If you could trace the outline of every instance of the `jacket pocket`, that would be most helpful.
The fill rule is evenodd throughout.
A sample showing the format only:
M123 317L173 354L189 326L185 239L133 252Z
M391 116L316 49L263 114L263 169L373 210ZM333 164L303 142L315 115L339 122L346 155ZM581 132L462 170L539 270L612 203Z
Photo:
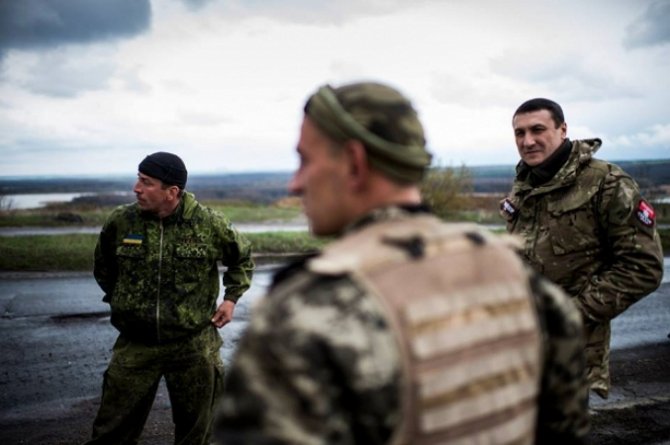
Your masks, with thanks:
M111 299L111 303L116 310L124 310L132 308L132 299L134 295L141 295L144 290L144 284L146 279L145 254L143 247L138 245L119 245L116 250L116 258L118 269L117 279Z
M175 267L175 283L178 290L185 292L190 292L198 286L203 284L202 281L207 280L209 270L212 266L209 259L209 250L207 244L177 244L174 251Z
M549 202L547 206L549 217L549 232L553 253L557 255L565 255L580 252L596 251L599 247L599 241L596 218L591 203L592 194L584 194L582 195L570 195L565 199Z
M145 256L142 246L119 245L116 250L116 255L119 272L119 276L122 277L125 275L132 275L137 274L141 263Z

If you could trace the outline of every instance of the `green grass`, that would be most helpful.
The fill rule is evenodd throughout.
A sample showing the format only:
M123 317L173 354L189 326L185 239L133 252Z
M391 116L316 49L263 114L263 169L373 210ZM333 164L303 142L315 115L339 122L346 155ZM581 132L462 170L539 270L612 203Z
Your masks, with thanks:
M219 202L205 202L204 204L214 209L222 212L229 219L235 223L265 222L280 221L290 221L300 216L302 210L298 207L282 207L270 205L238 204L240 205L230 204L222 204Z
M261 253L300 253L312 251L320 248L328 242L323 239L318 239L306 232L269 232L265 233L256 233L244 234L251 243L252 248L252 252Z
M70 235L45 235L6 237L0 237L0 270L9 271L91 271L93 267L93 254L97 238L96 234L72 234ZM317 239L305 232L273 232L271 233L255 233L246 235L251 243L254 255L264 254L303 253L317 249L326 242Z
M0 212L0 227L38 227L81 226L101 226L111 211L112 207L84 207L65 204L41 209L27 210L12 210ZM298 207L284 207L273 205L265 205L246 203L236 203L206 202L205 204L216 210L223 212L227 218L235 223L262 222L277 222L290 221L298 217L302 210ZM58 214L67 213L76 215L82 218L82 223L65 222L58 219Z
M0 237L0 270L13 271L85 271L93 269L93 252L97 238L96 234L75 234L73 235L52 235L5 237Z

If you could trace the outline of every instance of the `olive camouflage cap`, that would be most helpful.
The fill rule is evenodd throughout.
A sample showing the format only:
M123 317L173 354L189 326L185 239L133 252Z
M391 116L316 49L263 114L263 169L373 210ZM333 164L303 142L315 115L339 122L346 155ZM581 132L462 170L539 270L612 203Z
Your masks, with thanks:
M351 139L360 140L365 146L370 164L390 178L400 183L415 183L420 182L431 161L431 155L426 149L426 143L423 128L417 114L410 101L395 89L379 83L365 82L346 85L336 88L326 85L320 88L309 98L305 107L305 113L327 136L337 142L344 142Z

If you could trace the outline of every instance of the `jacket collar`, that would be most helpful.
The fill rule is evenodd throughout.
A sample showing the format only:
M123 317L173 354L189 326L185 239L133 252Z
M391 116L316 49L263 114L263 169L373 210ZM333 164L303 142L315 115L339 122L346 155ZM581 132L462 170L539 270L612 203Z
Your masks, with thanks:
M163 224L171 224L181 220L189 220L193 217L195 209L198 204L193 193L184 191L184 192L177 207L174 212L162 219ZM153 213L143 211L137 207L139 214L144 218L150 220L159 220L158 216Z
M572 146L570 155L565 163L552 178L545 183L536 187L531 185L527 173L525 176L520 169L520 162L517 166L517 175L515 181L515 188L520 191L529 191L533 194L538 194L547 192L574 184L579 171L592 160L594 152L598 151L602 144L601 139L595 138L594 139L576 140L572 141Z

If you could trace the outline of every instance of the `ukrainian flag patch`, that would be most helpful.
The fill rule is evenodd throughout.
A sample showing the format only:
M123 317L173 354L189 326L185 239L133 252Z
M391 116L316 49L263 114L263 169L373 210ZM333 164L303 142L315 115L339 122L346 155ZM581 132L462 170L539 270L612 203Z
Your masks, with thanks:
M123 244L126 245L141 245L143 240L143 236L138 234L128 234L123 240Z

